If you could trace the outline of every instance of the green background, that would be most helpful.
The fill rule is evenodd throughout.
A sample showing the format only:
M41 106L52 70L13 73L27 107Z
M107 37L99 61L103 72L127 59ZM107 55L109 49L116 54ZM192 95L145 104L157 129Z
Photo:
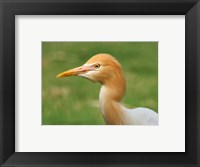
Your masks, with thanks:
M127 83L126 94L122 101L122 104L129 108L142 107L147 107L157 112L158 112L158 42L42 42L42 125L100 125L105 124L100 111L99 102L99 92L101 85L90 81L83 78L74 76L72 77L60 78L56 78L56 75L67 70L84 64L92 56L99 53L109 53L118 59L123 68Z

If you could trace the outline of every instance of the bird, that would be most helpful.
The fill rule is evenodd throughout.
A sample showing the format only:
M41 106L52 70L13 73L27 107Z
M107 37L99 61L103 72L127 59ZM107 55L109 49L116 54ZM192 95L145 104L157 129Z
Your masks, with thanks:
M138 107L133 109L129 109L122 105L121 101L125 94L126 88L126 82L123 70L121 65L117 59L111 55L106 53L100 53L91 57L86 63L81 66L65 71L61 73L56 76L58 78L73 76L77 76L82 77L94 82L100 83L101 87L99 95L100 106L102 115L106 124L109 125L158 125L158 113L148 108L142 107Z

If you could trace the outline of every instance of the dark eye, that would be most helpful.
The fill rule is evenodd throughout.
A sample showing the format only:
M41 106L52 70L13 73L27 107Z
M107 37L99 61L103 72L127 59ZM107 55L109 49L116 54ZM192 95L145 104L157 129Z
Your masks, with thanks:
M94 65L94 69L95 67L96 69L100 67L100 63L99 65L98 63Z

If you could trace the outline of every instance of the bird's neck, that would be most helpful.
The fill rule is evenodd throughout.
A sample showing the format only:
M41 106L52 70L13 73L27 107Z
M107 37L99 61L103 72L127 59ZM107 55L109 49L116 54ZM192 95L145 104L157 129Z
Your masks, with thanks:
M124 124L124 117L123 113L122 106L120 103L125 93L126 86L125 79L123 75L124 74L116 74L109 81L102 85L100 93L100 100L101 110L105 120L106 124L118 125L123 124Z

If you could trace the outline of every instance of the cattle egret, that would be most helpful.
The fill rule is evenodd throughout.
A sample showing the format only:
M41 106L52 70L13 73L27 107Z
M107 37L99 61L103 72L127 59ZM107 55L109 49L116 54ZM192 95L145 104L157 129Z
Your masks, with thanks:
M71 76L78 76L86 78L94 82L98 82L102 85L99 96L101 111L105 121L109 125L158 125L158 114L150 109L141 107L133 109L129 109L123 106L120 102L124 96L126 87L126 83L122 68L119 62L112 56L108 54L102 54L104 53L95 55L88 60L85 64L79 67L60 73L57 77L58 78L66 77Z

